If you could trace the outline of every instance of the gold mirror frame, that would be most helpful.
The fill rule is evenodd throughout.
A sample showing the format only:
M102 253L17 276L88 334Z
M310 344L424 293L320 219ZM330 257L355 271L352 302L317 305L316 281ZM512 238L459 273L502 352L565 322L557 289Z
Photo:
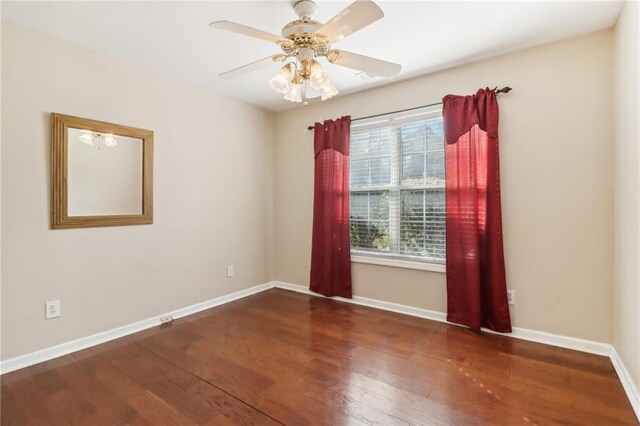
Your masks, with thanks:
M115 226L153 224L153 131L55 113L51 113L52 127L52 149L51 153L52 165L52 198L51 229L57 229ZM142 165L142 214L82 216L68 216L68 128L72 128L141 139L143 144Z

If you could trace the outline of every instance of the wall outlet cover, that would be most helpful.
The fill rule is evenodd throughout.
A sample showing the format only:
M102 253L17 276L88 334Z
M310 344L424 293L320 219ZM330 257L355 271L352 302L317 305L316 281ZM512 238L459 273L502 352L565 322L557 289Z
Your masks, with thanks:
M511 305L515 305L515 290L507 290L508 304Z
M55 318L60 317L61 313L60 306L60 301L58 300L53 300L55 301L50 301L46 302L45 307L45 318L47 319L51 319Z
M227 277L231 277L234 276L234 266L232 265L228 265L227 268Z
M174 318L170 315L160 316L160 321L161 325L168 324L172 322L173 322Z

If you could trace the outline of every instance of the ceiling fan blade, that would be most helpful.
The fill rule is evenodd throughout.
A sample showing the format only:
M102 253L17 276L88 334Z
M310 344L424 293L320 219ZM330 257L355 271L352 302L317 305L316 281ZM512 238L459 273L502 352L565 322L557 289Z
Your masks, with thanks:
M400 73L402 67L401 65L385 61L341 50L339 50L339 58L331 63L342 66L365 72L372 75L387 78L392 78L396 76Z
M211 27L244 35L276 43L280 42L289 43L289 40L274 34L273 34L257 29L230 21L216 21L209 24Z
M248 64L223 73L218 76L222 78L230 79L242 76L275 63L284 61L287 56L280 54L278 55L274 55Z
M317 30L315 33L325 36L332 44L382 18L384 14L380 7L370 0L357 0Z

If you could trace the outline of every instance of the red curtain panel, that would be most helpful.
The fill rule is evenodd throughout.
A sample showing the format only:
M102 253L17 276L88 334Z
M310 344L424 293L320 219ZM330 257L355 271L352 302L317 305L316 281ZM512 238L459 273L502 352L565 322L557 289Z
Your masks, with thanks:
M482 326L500 332L511 332L511 323L507 298L502 231L498 137L499 110L495 91L487 88L471 96L460 96L448 95L443 100L443 114L445 135L446 189L446 264L448 321L465 325L478 332Z
M328 120L323 123L316 123L314 143L315 168L312 250L310 281L310 290L325 296L338 296L348 298L352 298L349 215L349 171L350 117L346 116L336 120Z

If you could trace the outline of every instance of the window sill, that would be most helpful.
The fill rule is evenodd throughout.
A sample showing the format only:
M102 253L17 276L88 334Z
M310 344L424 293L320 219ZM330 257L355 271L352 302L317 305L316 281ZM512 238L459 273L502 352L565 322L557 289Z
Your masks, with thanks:
M387 258L376 256L369 256L356 254L352 254L351 259L352 263L361 263L395 267L402 268L422 270L435 272L446 273L446 266L443 264L414 261L391 258Z

